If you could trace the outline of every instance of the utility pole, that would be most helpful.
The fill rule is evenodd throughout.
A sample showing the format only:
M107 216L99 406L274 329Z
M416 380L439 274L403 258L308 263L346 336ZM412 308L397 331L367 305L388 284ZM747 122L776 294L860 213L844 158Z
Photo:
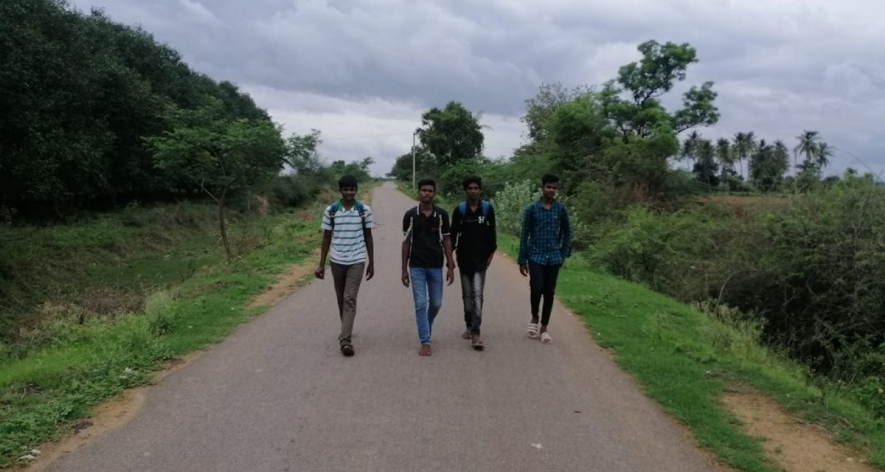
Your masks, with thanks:
M413 134L412 153L412 157L413 177L412 181L413 185L413 190L415 190L416 182L416 167L415 144L415 138L419 130L416 130Z

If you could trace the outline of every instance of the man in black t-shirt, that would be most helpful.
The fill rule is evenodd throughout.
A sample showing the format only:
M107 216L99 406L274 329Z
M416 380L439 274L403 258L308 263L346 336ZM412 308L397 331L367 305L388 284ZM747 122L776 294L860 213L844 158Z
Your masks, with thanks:
M411 284L415 308L417 329L421 345L418 355L430 357L432 324L442 305L443 284L442 273L444 258L447 262L446 280L449 286L453 283L455 264L453 260L449 217L445 210L433 204L436 188L435 182L430 179L423 179L418 182L419 205L405 212L403 220L404 241L402 247L402 284L407 287Z
M480 333L480 327L482 320L483 294L487 268L491 263L497 247L496 234L496 222L494 209L490 203L480 199L482 192L482 180L479 176L471 175L464 179L463 186L467 199L454 208L452 215L452 236L454 240L460 274L464 309L464 317L466 329L461 337L471 340L472 347L477 350L482 350L484 346Z

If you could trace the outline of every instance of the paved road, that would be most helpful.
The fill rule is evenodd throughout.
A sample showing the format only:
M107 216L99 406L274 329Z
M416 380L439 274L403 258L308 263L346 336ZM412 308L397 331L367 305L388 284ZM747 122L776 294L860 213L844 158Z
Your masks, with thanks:
M709 466L678 430L590 338L578 320L557 306L551 323L552 345L544 345L523 335L528 318L528 281L520 276L512 260L496 257L487 282L484 333L487 350L475 353L460 336L463 328L459 281L446 289L443 307L435 325L434 354L429 358L420 358L410 292L400 284L401 215L413 203L388 184L374 191L377 263L375 279L362 285L354 340L357 356L348 359L339 355L337 337L338 320L331 281L316 281L291 295L261 317L239 328L230 338L150 389L145 407L130 423L53 463L51 471L617 471L709 471Z

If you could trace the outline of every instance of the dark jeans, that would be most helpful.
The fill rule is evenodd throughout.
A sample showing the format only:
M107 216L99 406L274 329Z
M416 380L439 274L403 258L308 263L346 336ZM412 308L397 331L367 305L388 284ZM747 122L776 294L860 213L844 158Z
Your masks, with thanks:
M550 317L552 310L556 285L559 272L561 265L541 265L530 261L529 268L531 299L531 312L533 317L537 317L542 296L544 300L541 320L541 324L545 326L549 324Z
M482 318L483 296L484 286L486 275L486 270L479 270L472 272L461 272L460 275L461 280L462 296L464 307L464 317L466 328L473 334L479 335Z

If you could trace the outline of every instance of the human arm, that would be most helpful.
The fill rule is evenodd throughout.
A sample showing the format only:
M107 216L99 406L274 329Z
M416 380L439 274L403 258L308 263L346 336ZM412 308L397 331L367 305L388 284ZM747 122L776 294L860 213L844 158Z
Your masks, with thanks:
M454 259L452 246L450 226L449 223L448 215L443 214L442 228L441 229L443 236L443 245L445 256L447 262L446 267L447 268L446 277L447 284L450 285L454 282L454 269L456 266Z
M408 263L411 247L411 233L412 229L411 225L411 221L407 212L404 216L403 225L404 240L403 240L401 252L402 260L402 270L401 281L405 287L409 287L409 282Z
M373 239L372 230L367 228L364 233L365 240L368 259L368 265L366 271L366 280L371 280L374 275L374 243Z
M318 279L324 279L325 271L325 265L331 245L332 237L332 229L329 209L327 208L323 214L321 226L321 231L323 231L323 236L321 244L321 250L319 263L314 273Z
M527 266L528 260L528 251L529 233L531 229L530 221L532 208L530 204L524 211L522 221L520 235L520 243L518 253L517 263L519 264L520 272L523 276L528 276L528 270Z
M497 250L497 239L496 222L496 218L493 206L489 205L489 215L486 217L488 218L490 251L487 259L487 263L486 267L489 267L492 261Z

